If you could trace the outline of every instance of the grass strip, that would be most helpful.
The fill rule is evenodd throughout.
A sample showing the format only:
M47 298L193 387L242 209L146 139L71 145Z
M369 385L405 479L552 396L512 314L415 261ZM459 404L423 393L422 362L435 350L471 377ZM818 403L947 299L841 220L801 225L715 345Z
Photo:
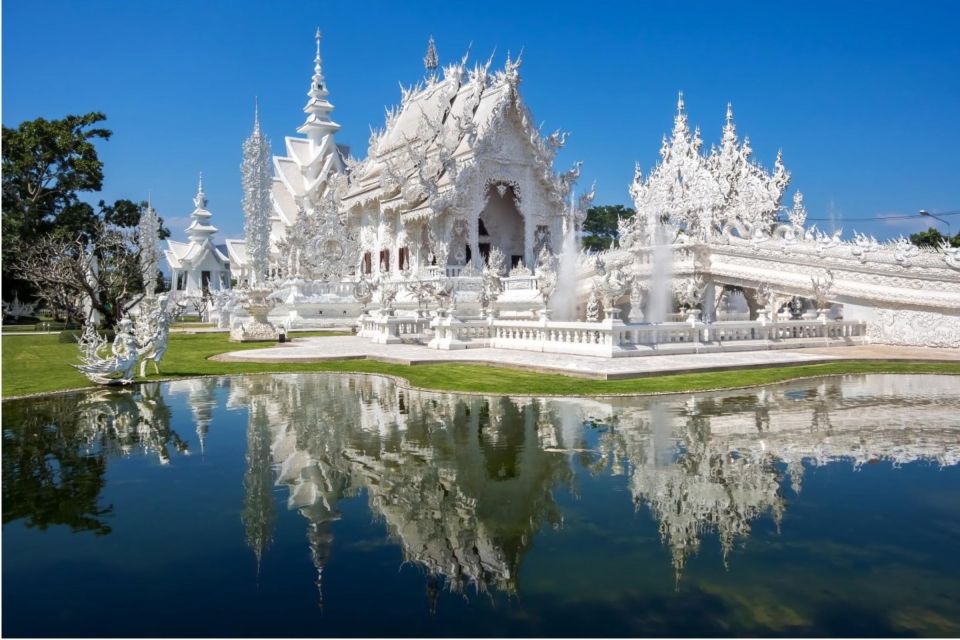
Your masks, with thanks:
M238 344L229 342L226 334L207 333L203 334L170 334L170 347L162 364L161 375L149 374L144 380L253 373L314 372L353 372L389 375L406 379L413 386L434 390L514 395L602 395L688 392L759 385L815 376L875 373L936 374L960 375L960 362L952 363L916 361L848 360L817 364L792 365L713 372L673 374L621 380L591 380L554 373L534 372L480 364L450 363L409 366L362 359L335 360L317 363L294 363L221 362L209 360L210 356L231 351L263 348L263 343ZM2 373L2 398L77 389L91 386L84 376L68 365L77 362L77 346L54 335L3 336ZM344 335L338 332L299 333L296 337Z

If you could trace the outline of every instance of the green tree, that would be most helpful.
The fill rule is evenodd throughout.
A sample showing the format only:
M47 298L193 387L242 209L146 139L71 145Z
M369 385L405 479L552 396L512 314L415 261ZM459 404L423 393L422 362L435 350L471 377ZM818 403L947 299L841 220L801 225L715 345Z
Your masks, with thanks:
M43 296L36 282L25 278L17 266L25 255L43 239L55 237L65 242L76 242L95 248L105 231L134 229L138 223L144 204L122 199L110 204L100 200L96 208L81 200L82 195L100 191L103 181L103 165L96 152L95 141L109 139L113 132L97 125L107 118L102 112L93 112L83 115L69 115L59 120L38 119L21 123L17 128L3 127L2 179L3 287L5 298L16 294L24 301ZM170 236L161 221L160 239ZM138 251L134 244L129 250Z
M636 214L634 209L620 205L603 205L591 207L588 211L583 224L583 247L592 250L602 250L610 248L613 242L618 236L618 221L622 218L631 218Z
M911 243L918 246L938 248L943 241L949 239L951 247L960 247L960 233L958 233L951 238L942 234L936 227L931 227L925 231L911 234L910 239Z

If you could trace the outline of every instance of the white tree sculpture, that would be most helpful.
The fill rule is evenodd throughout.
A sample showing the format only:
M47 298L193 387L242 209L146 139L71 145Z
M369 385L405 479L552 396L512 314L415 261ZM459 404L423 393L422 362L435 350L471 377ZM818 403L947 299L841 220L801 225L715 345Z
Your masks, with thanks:
M271 159L271 150L269 142L260 129L258 107L255 111L255 119L253 132L243 145L243 160L241 165L243 194L243 208L245 216L245 230L246 248L251 284L258 284L267 276L269 267L271 198L270 193L272 177L270 165Z
M705 240L731 225L742 230L762 230L773 225L780 210L781 199L790 179L778 152L773 173L769 174L751 159L752 151L748 138L739 144L733 119L732 106L728 105L720 149L714 148L706 156L701 150L703 143L698 128L691 133L681 93L671 137L663 139L659 163L645 179L638 165L630 190L637 212L633 218L620 226L621 246L647 244L652 233L661 224L674 234L681 232L696 239Z
M157 273L161 256L159 248L159 231L160 227L158 215L149 202L146 209L141 212L137 233L137 240L140 247L139 262L144 284L144 290L147 297L151 297L155 294L156 288Z

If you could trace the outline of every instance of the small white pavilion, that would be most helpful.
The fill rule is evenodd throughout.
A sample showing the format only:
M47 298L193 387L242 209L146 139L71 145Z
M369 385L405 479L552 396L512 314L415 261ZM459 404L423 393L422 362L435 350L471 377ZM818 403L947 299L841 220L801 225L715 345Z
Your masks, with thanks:
M207 203L201 176L197 193L193 200L195 208L191 215L191 223L186 230L189 241L185 243L168 239L168 248L164 253L171 270L171 289L179 295L188 296L203 296L212 292L230 288L231 284L230 262L225 245L216 245L213 238L218 229L210 224L212 214L205 208Z

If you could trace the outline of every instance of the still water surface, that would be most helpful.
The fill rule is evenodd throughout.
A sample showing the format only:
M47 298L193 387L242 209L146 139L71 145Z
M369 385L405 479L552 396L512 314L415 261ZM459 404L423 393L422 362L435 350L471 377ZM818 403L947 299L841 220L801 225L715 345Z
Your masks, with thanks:
M437 394L399 389L390 380L358 376L303 374L189 380L3 404L3 634L8 636L641 635L960 635L960 398L957 378L944 376L854 376L741 391L653 398L535 399Z

